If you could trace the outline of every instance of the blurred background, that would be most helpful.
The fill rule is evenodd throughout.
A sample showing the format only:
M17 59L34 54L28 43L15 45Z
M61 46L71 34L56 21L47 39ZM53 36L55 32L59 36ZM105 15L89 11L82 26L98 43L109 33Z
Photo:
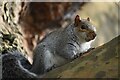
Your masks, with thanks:
M46 34L48 34L53 31L62 27L66 27L67 24L71 23L76 15L80 15L81 18L85 18L90 17L92 24L96 27L97 37L95 41L92 45L93 47L97 47L111 40L117 36L120 35L120 32L117 30L120 30L120 14L119 16L120 10L120 3L114 2L78 2L74 3L70 2L64 3L65 2L59 3L54 3L48 2L44 3L38 2L6 2L2 1L4 2L0 2L0 31L2 34L0 35L7 34L15 34L17 38L18 39L15 39L16 44L19 44L16 46L18 49L18 45L22 45L20 48L24 49L28 56L32 57L33 53L32 52L39 41L43 39ZM11 38L12 39L15 37Z

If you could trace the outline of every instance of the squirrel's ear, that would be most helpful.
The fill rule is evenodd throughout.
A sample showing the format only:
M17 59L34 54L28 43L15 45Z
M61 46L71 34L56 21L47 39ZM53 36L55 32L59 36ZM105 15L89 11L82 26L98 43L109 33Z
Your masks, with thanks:
M78 14L75 18L74 22L75 26L79 26L78 25L81 21L79 16Z
M90 18L88 16L87 20L90 21Z

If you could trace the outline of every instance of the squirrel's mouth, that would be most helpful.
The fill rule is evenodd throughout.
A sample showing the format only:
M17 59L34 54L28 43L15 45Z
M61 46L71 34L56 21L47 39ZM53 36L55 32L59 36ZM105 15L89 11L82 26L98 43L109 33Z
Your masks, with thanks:
M92 40L92 39L85 38L86 41L88 42Z
M84 39L88 42L95 39L96 35L96 33L94 32L90 33L88 33L87 36L88 37Z
M86 38L84 39L88 42L95 39L96 38L90 39L92 38Z

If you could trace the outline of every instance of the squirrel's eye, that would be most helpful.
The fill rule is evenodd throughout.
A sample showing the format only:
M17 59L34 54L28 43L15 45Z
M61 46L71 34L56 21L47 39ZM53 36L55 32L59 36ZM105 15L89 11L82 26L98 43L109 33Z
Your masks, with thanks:
M86 29L86 26L85 25L81 25L81 29Z

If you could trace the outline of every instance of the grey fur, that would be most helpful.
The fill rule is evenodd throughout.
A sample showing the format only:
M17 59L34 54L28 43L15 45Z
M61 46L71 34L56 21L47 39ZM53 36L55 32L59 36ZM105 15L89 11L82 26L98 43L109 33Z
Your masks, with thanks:
M75 28L74 23L71 23L69 26L64 29L63 28L55 31L46 36L38 45L35 49L34 51L34 55L33 64L31 71L37 74L44 74L48 70L62 65L73 60L75 57L76 56L80 55L80 54L85 52L89 49L90 49L91 42L94 40L92 40L88 42L85 40L86 36L86 33L84 32L79 32L79 34L76 30L76 26ZM88 28L94 31L95 31L92 25L91 26L90 23ZM83 20L83 23L87 24L85 20Z
M11 53L8 52L3 54L2 53L2 57L1 55L0 58L2 58L2 78L6 80L8 78L37 78L37 75L31 72L24 68L19 59L17 58L20 57L21 57L22 60L22 57L25 58L22 56L20 56L20 54L17 56L18 53L15 54L15 55Z

